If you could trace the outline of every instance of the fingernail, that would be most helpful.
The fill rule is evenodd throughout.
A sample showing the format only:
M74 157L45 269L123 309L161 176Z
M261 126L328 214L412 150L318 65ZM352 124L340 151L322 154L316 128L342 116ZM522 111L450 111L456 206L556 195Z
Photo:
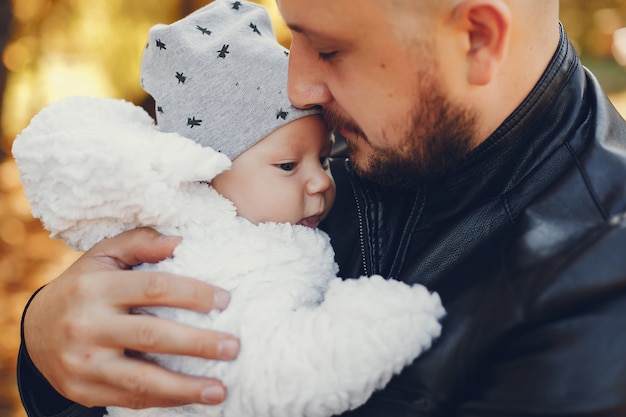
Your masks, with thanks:
M239 342L234 339L225 339L218 342L217 352L220 359L230 360L236 358L239 352Z
M218 385L212 385L205 388L202 392L202 402L209 404L213 404L218 403L223 401L225 396L225 392L224 388Z
M161 235L160 237L159 235L159 240L163 242L166 242L166 244L170 244L175 243L176 246L179 245L182 240L182 236L175 236ZM169 258L173 258L173 252L166 257Z
M181 241L182 239L182 237L177 235L160 235L158 239L160 240L167 241Z
M228 292L221 290L217 290L214 294L214 308L221 311L225 309L228 305L230 301L230 295Z

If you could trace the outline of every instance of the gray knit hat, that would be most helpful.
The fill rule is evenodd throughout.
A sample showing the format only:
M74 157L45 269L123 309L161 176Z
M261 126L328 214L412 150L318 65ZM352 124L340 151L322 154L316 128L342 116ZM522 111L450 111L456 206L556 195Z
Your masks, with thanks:
M161 131L178 133L204 146L209 146L233 159L272 132L291 121L312 114L319 113L318 109L302 110L292 107L287 95L287 81L288 51L277 42L268 13L263 6L245 1L217 0L170 25L159 24L151 28L141 67L142 86L156 101L157 125Z

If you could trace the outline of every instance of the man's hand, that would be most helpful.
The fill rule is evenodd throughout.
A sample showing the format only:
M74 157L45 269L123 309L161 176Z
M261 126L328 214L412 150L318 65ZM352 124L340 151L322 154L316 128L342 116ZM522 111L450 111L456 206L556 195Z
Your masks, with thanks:
M189 403L219 404L225 398L226 392L220 381L178 374L147 362L126 356L125 350L186 355L225 360L235 359L239 350L239 341L234 336L195 328L152 316L128 314L130 306L171 306L203 312L225 308L229 301L228 293L196 280L164 273L133 271L128 270L131 266L146 262L157 262L171 255L180 238L163 236L150 229L139 229L102 241L87 252L60 276L45 287L33 300L26 313L24 324L24 335L26 347L34 364L58 392L73 401L86 406L120 406L134 408L179 405Z

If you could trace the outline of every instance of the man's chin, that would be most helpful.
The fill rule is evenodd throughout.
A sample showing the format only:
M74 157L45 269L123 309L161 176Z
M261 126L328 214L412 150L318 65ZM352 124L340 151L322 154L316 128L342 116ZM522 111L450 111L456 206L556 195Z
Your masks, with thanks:
M369 168L369 158L365 150L351 142L347 140L346 141L348 152L348 156L351 164L354 169L359 176L366 177L368 176Z
M348 155L350 162L352 168L357 175L362 178L373 182L378 183L380 179L378 174L373 171L372 165L371 161L372 161L371 157L367 155L364 151L350 147L349 150Z
M416 172L414 162L403 158L399 155L393 155L388 153L386 157L382 157L373 150L371 150L371 154L361 149L357 150L350 149L349 157L352 166L356 174L360 177L371 182L379 185L408 191L414 189L420 181L423 176Z

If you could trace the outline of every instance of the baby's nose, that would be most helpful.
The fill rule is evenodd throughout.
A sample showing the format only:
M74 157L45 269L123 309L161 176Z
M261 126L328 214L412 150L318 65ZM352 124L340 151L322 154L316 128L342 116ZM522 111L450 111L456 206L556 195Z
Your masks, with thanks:
M326 191L330 188L332 181L330 177L327 172L320 167L320 169L317 169L313 175L312 175L307 184L309 193L313 194L318 193L322 193Z

